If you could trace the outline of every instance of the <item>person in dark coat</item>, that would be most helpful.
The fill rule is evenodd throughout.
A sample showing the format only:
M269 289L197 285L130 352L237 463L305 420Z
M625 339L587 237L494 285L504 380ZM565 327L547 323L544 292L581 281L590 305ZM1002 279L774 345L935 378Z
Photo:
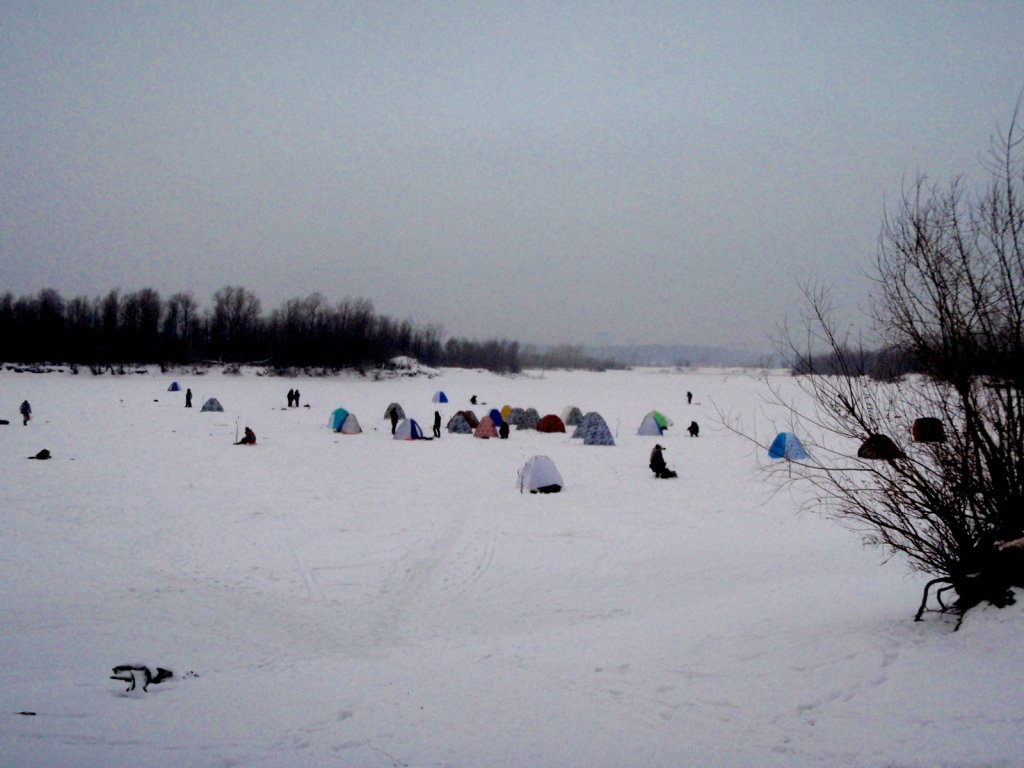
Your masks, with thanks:
M24 400L19 409L20 412L23 417L23 425L27 425L27 424L31 417L32 411L31 407L28 401Z
M687 392L686 394L687 398L687 403L690 404L692 403L692 392L688 391Z
M699 434L699 425L694 421L692 421L687 430L691 437L697 437Z
M441 416L439 411L435 410L433 425L433 434L435 438L440 438L441 434L440 430L441 428Z
M664 448L657 443L652 450L649 463L649 467L654 473L656 478L673 478L678 476L676 472L668 469L663 454Z
M298 389L295 389L294 394L294 403L295 407L299 407L300 405L300 393Z
M185 408L192 408L192 392L190 388L187 388L185 396Z
M289 408L294 406L294 402L295 394L293 389L289 389L287 393L287 403Z
M396 431L397 426L399 419L397 409L392 409L390 413L391 427L391 432L393 436Z
M256 438L255 434L251 428L247 426L244 430L244 436L235 445L256 445Z
M503 422L498 430L500 439L508 439L509 433L509 426L507 422Z

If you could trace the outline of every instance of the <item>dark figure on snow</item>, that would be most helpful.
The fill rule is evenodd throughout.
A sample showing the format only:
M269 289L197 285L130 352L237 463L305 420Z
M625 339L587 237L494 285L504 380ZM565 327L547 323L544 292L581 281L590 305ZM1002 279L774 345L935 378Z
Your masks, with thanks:
M244 436L235 445L256 445L256 434L247 426L244 430Z
M503 422L498 430L500 439L508 439L509 433L509 426L507 422Z
M692 403L692 396L693 398L692 392L689 391L688 390L686 394L687 398L687 403L690 404Z
M300 403L300 393L298 389L295 389L294 394L294 403L295 407L299 407Z
M471 404L477 405L477 397L475 394L471 396L470 400Z
M695 421L691 421L691 423L687 429L691 437L697 437L699 434L699 425Z
M19 410L23 418L23 425L27 425L27 424L31 417L32 411L31 407L28 401L24 400L19 409Z
M441 426L441 416L439 411L435 410L433 425L433 434L435 438L440 438L441 434L440 432Z
M397 425L399 420L396 408L390 411L391 428L391 432L393 436L395 434Z
M190 388L187 388L185 396L185 408L192 408L192 392Z
M295 393L293 389L289 389L287 396L288 408L293 407L295 398Z
M677 477L677 472L668 469L663 454L664 447L656 444L652 450L649 463L650 468L654 473L656 478L672 478Z

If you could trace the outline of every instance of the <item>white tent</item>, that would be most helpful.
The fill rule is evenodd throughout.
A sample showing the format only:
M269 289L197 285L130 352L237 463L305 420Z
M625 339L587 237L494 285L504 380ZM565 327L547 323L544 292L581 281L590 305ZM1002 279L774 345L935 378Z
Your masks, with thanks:
M527 460L526 464L519 470L519 487L521 494L525 489L532 493L555 493L560 491L564 484L562 477L553 463L547 456L535 455Z

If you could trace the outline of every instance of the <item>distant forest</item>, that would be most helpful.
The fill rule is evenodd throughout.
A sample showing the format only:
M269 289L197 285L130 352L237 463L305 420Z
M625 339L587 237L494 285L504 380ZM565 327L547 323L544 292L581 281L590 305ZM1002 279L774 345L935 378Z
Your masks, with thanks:
M516 373L524 367L602 368L612 365L589 359L580 347L566 346L540 353L508 340L474 341L452 337L442 341L440 327L377 315L370 300L358 299L331 304L319 293L292 299L265 315L259 297L241 286L227 286L214 293L212 307L203 309L191 294L178 292L164 299L151 288L123 293L116 289L99 298L76 297L66 301L55 289L45 289L34 295L17 297L8 292L0 297L0 360L24 364L63 363L87 366L96 373L126 365L258 364L283 372L294 369L361 370L383 366L397 356L409 356L428 366L481 368L500 373Z

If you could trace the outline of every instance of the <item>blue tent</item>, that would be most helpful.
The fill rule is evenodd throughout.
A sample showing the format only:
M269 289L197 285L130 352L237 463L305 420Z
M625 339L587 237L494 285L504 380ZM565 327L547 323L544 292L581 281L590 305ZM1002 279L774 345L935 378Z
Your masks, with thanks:
M347 434L358 434L362 432L355 415L343 408L339 408L332 412L328 425L334 432L339 432Z
M419 424L413 419L404 419L397 427L394 435L394 439L399 440L416 440L425 439Z
M505 421L499 409L491 409L488 414L491 418L496 428L500 427Z
M810 458L796 435L790 432L781 432L776 437L769 449L769 457L774 459L801 460Z
M442 391L438 391L433 394L432 401L434 403L448 403L449 401L447 395Z
M175 391L180 391L180 387L179 383L175 381L170 384L167 390L168 391L177 392Z

